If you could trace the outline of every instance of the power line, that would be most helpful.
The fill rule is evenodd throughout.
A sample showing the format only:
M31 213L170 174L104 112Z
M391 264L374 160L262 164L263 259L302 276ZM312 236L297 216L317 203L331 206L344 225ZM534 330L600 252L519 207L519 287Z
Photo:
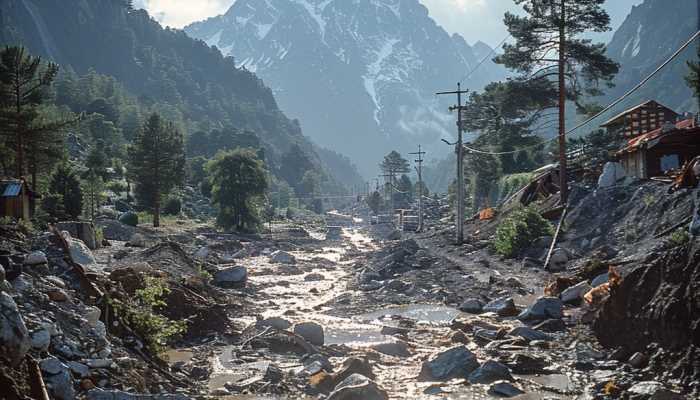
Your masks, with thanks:
M486 60L490 58L496 51L499 48L512 36L509 34L496 46L492 49L491 50L488 55L483 58L472 70L468 72L466 76L462 79L459 81L465 81L470 78L473 73L484 64Z
M611 103L601 111L596 114L585 121L577 125L566 132L566 136L591 122L613 108L642 87L683 52L690 44L700 36L700 30L699 30L672 55L666 60L656 69L631 89L619 98ZM473 153L489 155L504 155L513 154L544 145L558 139L558 137L553 137L553 138L537 144L520 148L516 150L503 152L491 152L464 146L465 149Z

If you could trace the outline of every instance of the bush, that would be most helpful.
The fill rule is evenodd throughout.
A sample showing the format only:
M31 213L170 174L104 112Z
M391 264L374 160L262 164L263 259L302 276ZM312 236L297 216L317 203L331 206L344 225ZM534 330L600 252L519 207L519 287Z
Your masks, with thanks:
M672 245L677 246L682 246L690 241L690 235L685 228L679 228L671 234L669 241Z
M119 217L119 222L123 223L123 224L135 227L137 226L139 222L139 218L137 214L133 212L126 212Z
M513 257L517 255L538 238L543 236L552 235L553 231L551 224L547 221L532 207L528 207L515 210L501 222L496 231L496 235L494 245L496 252L506 257Z
M167 199L163 208L163 214L168 215L176 215L180 214L182 208L182 204L180 198L175 197L171 197Z

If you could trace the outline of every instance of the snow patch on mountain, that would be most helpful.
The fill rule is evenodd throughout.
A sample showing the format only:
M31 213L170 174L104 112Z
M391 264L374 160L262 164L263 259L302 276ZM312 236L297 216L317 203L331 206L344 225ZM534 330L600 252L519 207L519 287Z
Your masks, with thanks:
M381 74L382 69L382 65L387 58L392 54L394 47L399 41L399 39L388 39L373 55L377 58L367 66L367 74L363 76L364 86L367 92L371 98L375 106L374 115L374 119L379 126L381 123L379 117L381 110L381 106L380 99L377 93L378 85L387 79L387 76Z

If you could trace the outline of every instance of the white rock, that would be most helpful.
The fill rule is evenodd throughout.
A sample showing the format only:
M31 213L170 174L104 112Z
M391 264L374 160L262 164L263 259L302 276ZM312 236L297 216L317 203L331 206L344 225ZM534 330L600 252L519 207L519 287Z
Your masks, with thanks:
M624 169L620 163L614 162L608 162L604 165L603 172L599 178L598 183L598 187L603 188L614 186L617 182L625 178L626 175Z
M581 300L586 293L592 289L591 285L589 285L587 281L583 281L578 284L568 288L561 293L560 296L562 302L566 303L575 302Z
M85 318L89 327L94 328L97 324L101 315L101 311L98 307L90 306L86 308L85 314Z
M40 251L35 251L26 256L24 263L26 265L36 265L49 263L48 262L47 258L44 252Z

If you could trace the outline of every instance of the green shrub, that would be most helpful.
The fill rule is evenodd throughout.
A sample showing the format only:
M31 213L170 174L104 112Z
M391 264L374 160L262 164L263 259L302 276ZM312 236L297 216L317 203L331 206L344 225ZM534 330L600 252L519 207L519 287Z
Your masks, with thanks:
M182 208L182 204L180 198L174 197L169 197L166 201L163 207L163 214L168 215L176 215L180 214Z
M515 210L501 222L496 231L496 235L494 245L496 252L506 257L513 257L517 255L521 252L535 240L540 237L553 234L553 229L550 223L543 218L533 207L528 207Z
M690 238L690 236L687 230L683 228L678 229L672 233L669 239L670 243L675 246L681 246L689 242Z
M135 227L137 226L139 222L139 218L137 213L131 212L127 212L122 214L119 218L119 222L123 223L123 224Z
M170 291L165 280L147 276L144 281L144 288L136 290L134 298L125 302L112 300L110 303L129 326L144 339L149 350L155 354L163 353L168 343L178 337L186 331L187 325L185 320L174 321L156 312L167 304L162 300Z

